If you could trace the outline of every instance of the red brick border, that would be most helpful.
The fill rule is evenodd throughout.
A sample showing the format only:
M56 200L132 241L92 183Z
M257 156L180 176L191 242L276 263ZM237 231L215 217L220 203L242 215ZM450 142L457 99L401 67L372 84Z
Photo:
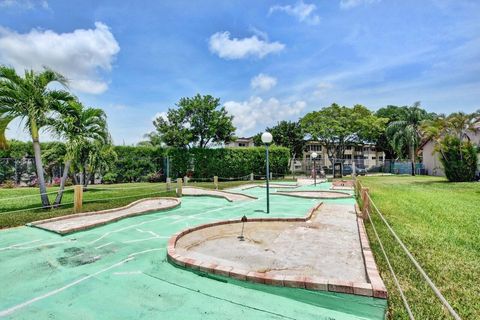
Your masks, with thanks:
M241 223L241 220L228 220L215 222L201 225L191 228L185 230L172 236L168 242L167 253L167 257L169 261L178 266L203 272L215 274L239 280L276 286L299 288L310 290L337 292L386 299L387 293L383 282L379 274L368 243L368 239L362 219L357 218L357 222L360 238L362 252L363 254L368 283L353 283L348 281L338 280L329 280L314 276L294 275L270 275L265 273L249 270L245 270L203 262L198 260L182 257L175 252L175 247L177 240L186 234L203 229L219 225L228 224ZM304 218L253 218L248 220L248 222L271 222L275 221L292 222L305 222L311 219L314 213L318 210L322 203L311 208L308 213Z

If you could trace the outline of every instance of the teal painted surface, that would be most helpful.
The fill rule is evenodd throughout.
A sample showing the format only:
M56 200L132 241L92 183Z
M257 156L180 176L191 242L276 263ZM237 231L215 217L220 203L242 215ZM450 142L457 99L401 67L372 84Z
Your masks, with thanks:
M244 191L260 198L254 201L231 203L222 199L207 197L183 197L181 207L168 211L139 216L64 237L34 228L23 227L0 231L0 316L15 319L249 319L382 319L387 304L384 300L349 295L256 285L239 281L208 277L174 267L166 261L166 244L173 233L195 225L225 219L239 218L244 214L250 217L266 216L263 212L265 205L265 189L256 188ZM271 200L271 217L304 216L317 200L277 196Z

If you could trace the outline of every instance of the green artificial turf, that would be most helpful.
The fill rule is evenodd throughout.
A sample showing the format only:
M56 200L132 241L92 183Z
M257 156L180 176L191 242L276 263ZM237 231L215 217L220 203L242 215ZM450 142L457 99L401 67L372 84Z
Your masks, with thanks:
M362 185L370 189L371 197L392 227L446 298L463 319L480 319L480 182L462 183L451 183L443 178L422 176L378 176L360 178ZM451 319L448 315L418 272L388 231L378 215L374 213L372 218L406 296L417 319ZM409 319L407 315L373 231L371 224L367 223L367 230L376 259L389 292L389 315L391 319Z

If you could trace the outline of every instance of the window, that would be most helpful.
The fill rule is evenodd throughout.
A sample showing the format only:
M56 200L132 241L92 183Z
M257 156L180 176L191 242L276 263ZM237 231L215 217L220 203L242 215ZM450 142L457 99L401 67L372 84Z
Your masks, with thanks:
M351 150L352 148L352 146L348 146L347 145L346 150Z
M376 157L374 156L373 155L372 160L376 160Z
M384 159L383 156L380 156L379 159L381 161L385 160Z
M310 151L317 151L317 152L322 150L322 146L320 145L310 145Z
M366 155L365 154L363 159L365 160L368 160L368 156Z
M246 147L246 143L239 143L239 145L238 143L239 147Z
M350 154L346 154L345 157L345 159L352 159L352 155Z

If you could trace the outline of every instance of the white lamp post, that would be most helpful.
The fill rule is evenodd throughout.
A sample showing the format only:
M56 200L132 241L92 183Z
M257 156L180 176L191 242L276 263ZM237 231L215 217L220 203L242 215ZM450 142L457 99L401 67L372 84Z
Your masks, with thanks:
M311 155L311 157L313 160L314 182L314 186L316 186L316 177L317 173L316 172L316 159L318 155L316 152L313 152Z
M273 138L272 134L268 132L264 132L261 137L262 142L265 144L266 150L266 183L267 203L267 212L268 214L270 210L269 201L269 174L270 176L269 169L269 152L268 148L270 143L272 142Z

